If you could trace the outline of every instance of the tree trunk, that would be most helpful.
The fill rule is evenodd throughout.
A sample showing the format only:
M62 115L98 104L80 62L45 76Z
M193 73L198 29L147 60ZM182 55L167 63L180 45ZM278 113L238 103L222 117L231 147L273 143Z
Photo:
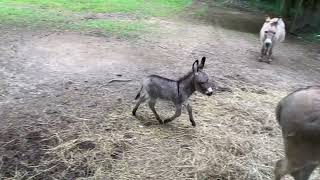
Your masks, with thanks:
M290 27L290 28L289 32L293 33L296 29L296 26L298 18L301 14L303 10L303 6L302 8L303 2L305 0L298 0L295 7L296 11L294 17L294 18Z
M282 16L284 17L288 17L290 14L290 10L292 2L292 0L282 0L282 2L280 2L280 11Z

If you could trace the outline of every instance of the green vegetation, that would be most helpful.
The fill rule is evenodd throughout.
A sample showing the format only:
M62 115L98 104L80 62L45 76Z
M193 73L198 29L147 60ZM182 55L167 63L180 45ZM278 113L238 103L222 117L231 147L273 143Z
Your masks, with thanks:
M53 24L58 24L66 22L67 18L65 16L54 11L46 11L39 9L33 9L29 8L17 7L7 6L2 3L0 3L0 21L3 23L9 23L19 25L39 25L44 24L48 25Z
M207 15L209 9L208 5L202 5L204 6L200 6L202 7L200 8L196 11L195 15L199 17L203 17Z
M139 34L148 30L147 25L146 23L140 22L125 21L105 20L90 20L92 21L88 21L74 25L78 28L91 29L96 29L101 31L104 33L111 33L120 36L130 36Z
M85 0L1 0L0 5L0 19L1 23L8 23L23 26L52 26L77 29L97 29L107 33L111 33L126 36L147 30L147 24L142 19L138 20L125 21L113 19L105 19L85 20L85 16L89 14L104 13L122 13L129 17L133 16L144 17L158 16L162 17L169 16L184 9L192 3L192 0L89 0L91 1Z
M237 5L251 9L257 9L266 12L264 13L270 15L273 17L277 16L281 16L285 19L288 31L292 33L305 38L305 39L319 41L320 29L320 0L211 0L219 3L221 5L230 4Z
M181 10L187 6L191 4L192 0L139 0L86 0L2 0L3 4L4 3L15 5L32 5L33 7L49 9L63 10L67 10L75 12L93 12L112 13L116 12L135 13L140 13L145 15L160 16L166 16L176 11Z

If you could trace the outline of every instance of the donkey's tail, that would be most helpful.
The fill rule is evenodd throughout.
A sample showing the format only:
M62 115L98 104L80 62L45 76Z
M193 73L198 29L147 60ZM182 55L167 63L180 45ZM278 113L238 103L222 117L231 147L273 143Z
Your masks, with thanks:
M276 119L280 125L281 116L281 112L282 108L281 106L281 102L279 102L276 108Z
M141 92L143 88L143 86L141 86L140 90L136 96L135 99L136 101L139 97L140 99Z

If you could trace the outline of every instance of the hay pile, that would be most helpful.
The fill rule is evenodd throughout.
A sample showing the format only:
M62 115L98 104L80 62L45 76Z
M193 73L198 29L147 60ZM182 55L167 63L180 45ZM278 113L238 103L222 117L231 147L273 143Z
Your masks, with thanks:
M31 178L81 179L212 179L231 180L235 179L258 180L272 179L274 162L283 156L281 133L274 116L274 108L285 92L268 91L251 88L247 89L234 89L232 93L220 93L209 98L205 96L197 94L192 99L195 120L197 124L197 128L191 127L186 110L180 118L167 125L159 125L145 104L138 111L138 120L130 115L132 106L129 102L119 103L114 109L104 113L104 118L96 121L90 119L75 117L71 126L52 132L45 132L49 135L41 141L55 141L47 146L42 146L44 153L38 165L30 167L33 171L17 171L15 175L16 179L27 177ZM157 107L163 118L171 115L173 107L161 101Z

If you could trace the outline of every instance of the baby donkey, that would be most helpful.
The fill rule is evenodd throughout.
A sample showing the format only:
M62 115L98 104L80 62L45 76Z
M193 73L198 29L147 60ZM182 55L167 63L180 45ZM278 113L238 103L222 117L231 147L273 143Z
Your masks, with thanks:
M198 91L206 95L211 96L213 93L213 89L209 82L209 77L207 73L203 71L204 65L207 57L203 57L199 66L199 60L195 61L192 66L192 71L188 73L184 76L180 78L176 81L159 76L155 75L150 75L144 80L141 88L135 99L138 101L132 112L135 117L139 105L147 100L150 108L158 121L161 124L170 122L181 115L182 104L186 106L192 126L196 126L195 122L193 118L191 105L187 101L190 96L196 91ZM173 102L176 108L175 114L171 117L162 121L155 109L156 99L161 99Z

